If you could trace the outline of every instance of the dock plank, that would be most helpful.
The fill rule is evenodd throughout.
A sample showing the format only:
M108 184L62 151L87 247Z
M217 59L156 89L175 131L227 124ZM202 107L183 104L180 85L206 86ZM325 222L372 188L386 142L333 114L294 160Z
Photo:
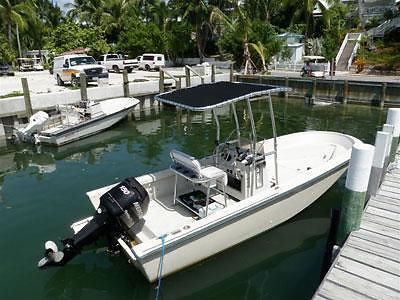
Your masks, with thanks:
M398 199L399 195L399 194L392 192L381 190L377 193L380 195L396 199Z
M321 296L323 300L324 299L346 300L352 299L356 300L360 299L365 299L365 296L350 289L337 283L327 280L325 283L318 292L317 295ZM314 298L312 299L316 299L318 298ZM374 298L369 298L372 299Z
M370 231L382 234L383 235L396 239L400 240L399 230L386 226L371 222L370 222L366 220L362 220L361 223L360 228Z
M352 233L352 235L362 238L368 241L372 242L394 249L400 249L400 241L386 236L383 236L378 233L373 232L361 229L358 230Z
M339 269L337 269L336 272L332 272L327 278L328 282L334 283L354 293L354 297L356 297L359 299L398 299L399 294L395 291L391 289L381 285L377 284L366 279L358 276ZM330 299L337 299L334 294ZM362 298L358 298L358 295L362 296ZM354 299L352 298L346 298L349 299ZM324 294L327 296L329 294Z
M374 268L375 269L383 271L400 277L400 263L396 261L388 259L370 252L364 251L352 246L349 246L342 249L341 256Z
M392 274L375 268L370 266L363 263L358 262L343 256L339 256L335 268L340 269L347 272L358 276L368 280L377 284L400 292L400 278L397 276Z
M387 211L391 212L395 215L397 215L397 217L395 217L395 220L400 220L400 206L383 202L378 201L374 199L372 199L369 201L369 205L368 207L372 206L373 207L380 208Z
M355 235L353 235L353 237L347 241L348 246L366 251L370 253L375 253L375 254L383 257L400 263L400 250L399 248L395 249L372 241L361 238Z
M387 217L389 216L390 218L390 213L380 209L377 209L369 207L368 211L364 213L363 220L369 221L370 222L375 223L393 228L394 229L398 229L399 227L398 221Z
M399 205L400 205L400 197L399 199L388 197L386 197L381 195L377 195L372 198L371 199L381 202L390 204Z

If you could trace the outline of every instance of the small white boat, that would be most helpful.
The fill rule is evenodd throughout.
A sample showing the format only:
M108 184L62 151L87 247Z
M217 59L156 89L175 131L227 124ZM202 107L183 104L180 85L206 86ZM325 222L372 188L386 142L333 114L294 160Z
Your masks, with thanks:
M277 87L242 83L218 82L175 91L155 96L158 101L194 111L212 110L217 127L217 145L212 155L199 159L177 150L171 150L171 165L169 169L135 178L128 178L119 183L88 192L88 196L96 211L94 216L75 223L71 226L75 233L72 238L63 240L64 249L60 252L54 242L47 242L45 256L39 263L39 267L64 264L80 252L82 248L104 233L113 241L109 247L122 249L128 257L130 262L141 271L149 281L153 282L159 277L171 274L255 236L288 220L310 205L332 186L346 170L353 144L361 141L342 133L314 131L295 133L277 137L270 93L283 90ZM266 95L271 117L274 138L258 140L251 107L251 98ZM224 142L220 143L220 127L216 107L231 105L236 130ZM252 136L247 142L242 136L234 103L241 100L248 102L246 114L250 120Z
M87 137L93 135L110 127L124 118L140 101L134 98L115 98L99 102L87 101L83 101L76 105L62 105L58 106L58 113L50 117L47 113L40 111L31 116L28 124L23 128L17 130L15 136L20 140L37 144L41 143L59 146Z

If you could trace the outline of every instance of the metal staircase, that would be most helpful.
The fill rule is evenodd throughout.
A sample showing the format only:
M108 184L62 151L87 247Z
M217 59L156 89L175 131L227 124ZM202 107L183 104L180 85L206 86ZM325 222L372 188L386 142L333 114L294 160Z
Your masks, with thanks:
M385 35L386 34L400 27L400 16L397 17L384 22L378 26L367 31L368 36L374 38L384 37Z
M348 33L343 41L340 49L336 57L336 70L339 71L348 71L350 67L352 61L358 49L360 40L362 35L361 33Z

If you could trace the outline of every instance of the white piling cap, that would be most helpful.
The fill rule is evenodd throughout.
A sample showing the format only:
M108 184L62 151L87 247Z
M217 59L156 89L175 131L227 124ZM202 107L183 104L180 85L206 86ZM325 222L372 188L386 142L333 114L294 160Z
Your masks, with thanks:
M387 123L394 126L393 135L393 137L399 137L400 133L400 108L389 108L387 116Z
M387 147L386 154L387 158L390 154L391 149L392 141L394 126L389 124L384 124L383 127L382 131L387 133L389 134L389 138L387 142Z
M389 133L381 131L378 131L376 136L375 143L375 151L372 166L378 168L383 168L384 166L385 158L387 155L387 149L389 145L390 135Z
M352 152L350 161L345 185L347 189L357 192L366 192L367 190L371 168L374 154L375 147L371 145L367 144L359 143L355 143L352 148Z

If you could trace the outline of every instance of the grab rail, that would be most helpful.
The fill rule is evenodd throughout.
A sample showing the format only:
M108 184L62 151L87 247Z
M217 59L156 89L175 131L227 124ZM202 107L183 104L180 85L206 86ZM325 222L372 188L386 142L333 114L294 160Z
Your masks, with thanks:
M192 72L201 79L201 83L204 84L204 80L203 76L202 76L192 68L190 66L186 65L185 64L185 68L191 71Z

